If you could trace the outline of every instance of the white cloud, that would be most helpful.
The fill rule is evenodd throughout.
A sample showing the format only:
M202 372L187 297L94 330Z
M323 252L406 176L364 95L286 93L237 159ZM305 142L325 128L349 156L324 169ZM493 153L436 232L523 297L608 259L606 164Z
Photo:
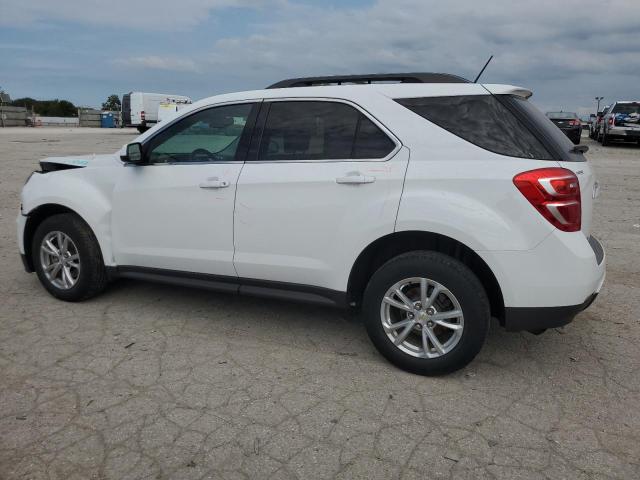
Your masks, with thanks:
M120 27L145 31L168 31L188 29L206 20L212 11L230 7L256 7L266 2L258 0L181 0L177 2L172 0L45 0L0 0L0 25L27 27L34 24L46 24L52 21L65 21L88 25L96 25Z
M482 79L488 82L518 84L534 90L534 101L547 110L589 108L595 95L603 95L607 100L638 97L637 82L640 77L640 0L538 0L531 2L507 0L380 0L367 6L349 7L349 1L339 6L290 0L164 0L68 0L64 2L49 0L0 0L0 22L15 22L26 25L62 20L82 24L112 26L117 32L126 30L130 43L119 46L116 34L113 40L116 60L112 62L112 78L160 88L164 84L197 97L225 91L262 87L283 78L306 75L403 71L444 71L473 78L491 53L496 56ZM203 22L224 22L226 8L236 6L257 7L260 17L251 14L252 24L243 25L242 34L219 37L212 26L210 43L203 42L202 28L196 40L190 41L188 31ZM180 53L176 53L175 34L161 35L179 29ZM153 73L161 70L180 72L184 75L161 76ZM151 41L144 30L159 30Z
M314 74L363 73L398 71L445 71L473 78L491 53L496 56L482 79L490 82L519 84L538 90L535 97L549 107L567 102L576 106L591 104L592 95L638 95L636 87L640 72L640 27L640 1L618 0L540 0L534 2L515 2L511 0L472 1L412 0L380 1L368 8L337 9L289 4L280 10L277 18L252 35L242 38L227 38L215 42L206 61L197 60L219 71L232 72L235 78L262 79L260 86L285 77Z
M196 73L201 71L197 62L189 58L171 57L167 57L152 55L144 56L116 59L113 62L114 65L128 67L170 71L179 72L194 72Z

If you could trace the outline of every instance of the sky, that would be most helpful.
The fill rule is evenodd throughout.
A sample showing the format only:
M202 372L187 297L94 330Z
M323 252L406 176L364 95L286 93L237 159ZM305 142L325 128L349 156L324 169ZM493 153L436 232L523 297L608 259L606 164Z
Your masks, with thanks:
M640 100L640 0L342 0L109 0L0 0L0 85L12 98L67 99L81 106L99 106L109 95L137 91L182 94L197 99L225 92L261 88L284 78L315 75L427 71L452 73L473 79L491 54L495 57L481 80L486 83L506 83L525 87L535 92L532 101L543 110L577 111L581 116L595 111L595 96L605 96L604 104L619 100Z

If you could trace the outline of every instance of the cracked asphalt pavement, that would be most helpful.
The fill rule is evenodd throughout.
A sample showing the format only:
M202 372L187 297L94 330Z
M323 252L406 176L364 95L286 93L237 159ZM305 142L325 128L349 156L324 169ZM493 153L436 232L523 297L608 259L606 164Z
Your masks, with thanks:
M608 275L599 299L568 326L538 335L505 333L494 323L483 351L469 367L447 377L425 378L402 372L385 361L372 347L361 324L348 314L331 309L129 281L115 282L103 296L74 305L53 299L22 267L16 244L15 224L21 186L42 156L112 152L135 136L130 130L0 129L0 479L148 479L253 478L477 479L488 478L577 479L640 478L640 147L624 145L605 148L585 139L603 190L595 209L594 231L607 249Z

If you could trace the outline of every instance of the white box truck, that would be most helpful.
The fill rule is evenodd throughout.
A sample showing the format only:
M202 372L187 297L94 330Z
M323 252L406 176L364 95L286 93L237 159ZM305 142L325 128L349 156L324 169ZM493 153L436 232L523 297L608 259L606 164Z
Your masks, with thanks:
M135 127L142 133L158 122L158 111L160 103L191 103L191 99L186 96L171 94L166 94L142 92L131 92L123 95L122 104L122 125L128 127Z

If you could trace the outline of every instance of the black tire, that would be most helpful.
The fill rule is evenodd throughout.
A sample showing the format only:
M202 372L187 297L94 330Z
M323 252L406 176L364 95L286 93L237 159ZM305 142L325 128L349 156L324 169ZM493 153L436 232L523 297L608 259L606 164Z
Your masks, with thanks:
M438 252L426 251L414 251L396 257L388 261L373 274L364 293L362 315L369 337L379 352L391 362L403 370L422 375L440 375L452 372L465 366L475 358L484 343L489 328L490 316L489 302L482 284L469 268L460 261ZM420 358L404 352L394 345L387 335L381 321L381 307L384 295L395 283L411 277L426 277L443 285L457 298L464 316L464 327L462 335L452 350L436 358Z
M571 138L572 143L576 145L579 145L581 141L581 137L579 135L577 136L573 136L575 137Z
M602 134L601 142L603 147L609 146L610 145L610 141L608 136L604 133Z
M105 288L108 282L107 274L99 245L90 227L79 217L73 214L58 214L45 219L37 228L32 241L32 259L35 270L41 283L50 294L59 299L72 302L86 300L102 292ZM52 283L45 275L40 258L40 246L45 236L51 232L60 231L69 237L77 249L80 263L80 271L74 286L67 289L60 288Z
M141 134L147 131L149 129L145 126L139 125L141 126L136 127L139 133Z

